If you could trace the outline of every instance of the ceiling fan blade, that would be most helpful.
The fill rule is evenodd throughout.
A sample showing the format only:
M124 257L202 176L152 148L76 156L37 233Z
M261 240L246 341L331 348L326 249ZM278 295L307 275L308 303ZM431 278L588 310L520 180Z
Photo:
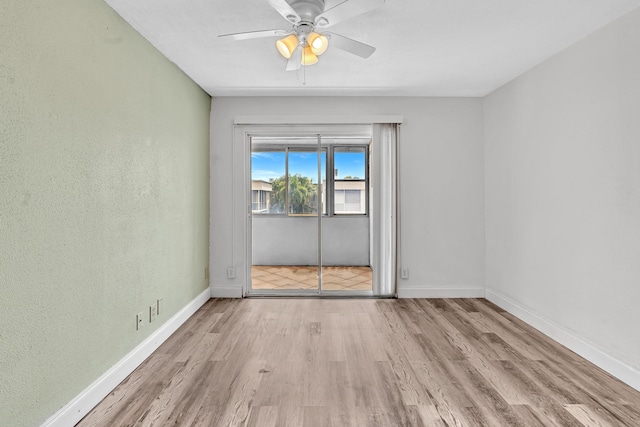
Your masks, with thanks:
M329 46L337 48L348 52L363 58L368 58L375 52L376 48L372 46L366 44L341 35L335 33L325 32L324 35L329 36L330 40Z
M293 71L297 70L301 68L302 52L300 45L298 45L287 62L286 71Z
M288 35L291 32L284 30L264 30L260 31L246 32L220 35L217 37L222 38L229 38L235 40L245 40L258 38L273 37L279 37Z
M322 13L316 18L315 23L318 28L326 28L379 7L385 4L387 0L345 0L345 1Z
M286 0L268 0L269 4L281 15L288 21L296 25L301 19L297 12L296 12Z

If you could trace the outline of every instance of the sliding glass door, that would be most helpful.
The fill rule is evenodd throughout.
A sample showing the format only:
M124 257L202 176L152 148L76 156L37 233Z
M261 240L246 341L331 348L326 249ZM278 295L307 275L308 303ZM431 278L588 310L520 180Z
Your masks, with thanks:
M317 135L305 137L252 137L251 142L251 271L249 294L279 295L328 294L370 294L372 289L372 274L370 264L369 180L368 171L370 138L323 138Z

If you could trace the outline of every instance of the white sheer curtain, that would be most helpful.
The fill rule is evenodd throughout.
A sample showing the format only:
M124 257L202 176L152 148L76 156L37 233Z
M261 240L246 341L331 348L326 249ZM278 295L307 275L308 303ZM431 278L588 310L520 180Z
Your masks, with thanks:
M371 165L372 229L372 243L373 295L378 296L395 296L397 273L396 263L397 251L397 195L398 178L397 163L398 141L398 125L393 123L386 123L373 125Z

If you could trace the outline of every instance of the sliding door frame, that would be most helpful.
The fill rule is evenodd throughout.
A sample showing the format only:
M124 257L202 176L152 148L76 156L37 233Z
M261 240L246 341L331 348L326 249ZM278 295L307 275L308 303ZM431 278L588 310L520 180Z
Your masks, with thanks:
M333 163L331 157L335 144L324 144L323 140L334 138L368 140L367 145L362 142L346 145L350 147L360 145L365 147L365 157L368 161L368 148L371 141L371 126L365 126L350 127L340 126L337 130L335 126L331 126L329 130L316 128L315 134L308 130L303 131L298 129L290 134L285 135L278 132L266 134L262 132L251 132L246 134L248 145L248 164L245 169L250 177L251 175L251 156L254 150L253 145L253 139L273 139L279 141L271 145L266 144L266 148L281 149L285 151L285 173L288 184L289 167L288 160L290 152L305 151L316 153L317 157L317 180L318 184L322 183L322 173L326 174L325 201L324 208L319 192L317 207L317 257L318 280L316 289L292 289L288 290L262 289L257 290L252 288L251 275L251 270L253 263L252 241L253 237L253 221L254 215L249 209L247 225L247 259L245 295L266 296L305 296L318 295L325 296L329 295L340 296L372 296L372 290L324 290L322 285L323 252L322 239L323 234L322 229L325 216L323 212L324 209L328 218L332 212L331 193L331 186L327 184L333 181L329 176ZM295 139L317 140L315 144L304 145L296 144ZM322 166L322 153L326 153L324 172ZM247 181L250 196L252 176ZM365 201L369 200L369 189L367 185ZM371 239L369 235L369 246L371 246ZM366 183L370 182L367 177ZM293 138L291 142L286 141Z
M314 120L304 116L286 118L257 116L241 116L236 118L234 126L233 163L233 177L232 182L233 202L232 209L233 213L232 230L234 237L232 241L242 243L238 245L233 243L231 248L232 256L232 265L242 283L242 295L256 295L299 296L303 293L297 292L291 294L280 291L258 293L250 289L252 260L251 245L252 220L251 207L251 137L311 137L320 135L324 137L359 137L372 138L372 123L402 123L402 118L398 116L363 116L358 119L328 117L319 117ZM373 291L331 291L325 290L320 293L320 289L306 295L341 296L373 296ZM245 212L244 220L237 220L243 217L235 213ZM396 271L394 282L394 289L398 276ZM400 229L399 220L395 226ZM397 256L399 251L394 247ZM370 212L370 219L374 212Z

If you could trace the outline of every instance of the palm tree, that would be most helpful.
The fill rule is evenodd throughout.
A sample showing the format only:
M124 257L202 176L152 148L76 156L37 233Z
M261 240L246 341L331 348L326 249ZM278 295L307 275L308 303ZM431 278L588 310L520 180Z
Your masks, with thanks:
M286 212L286 182L284 175L271 181L272 186L271 201L271 211L275 213L282 213Z
M289 177L289 198L290 212L294 214L303 214L314 213L315 207L314 201L316 193L316 187L310 178L297 174Z
M289 198L288 202L289 206L288 212L292 214L307 214L317 212L317 186L313 183L311 178L298 174L289 176ZM285 205L286 195L285 175L275 179L271 182L272 186L272 206L280 212Z

